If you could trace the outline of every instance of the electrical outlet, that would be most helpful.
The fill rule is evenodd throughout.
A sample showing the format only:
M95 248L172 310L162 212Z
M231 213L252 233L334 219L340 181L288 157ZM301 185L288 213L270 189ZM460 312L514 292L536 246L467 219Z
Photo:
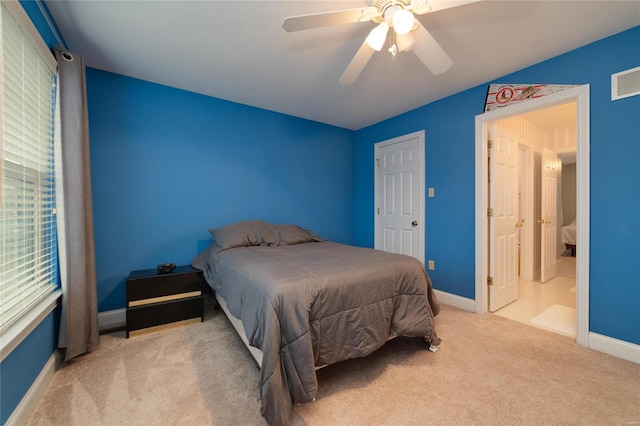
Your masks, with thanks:
M435 264L434 260L428 260L428 269L431 270L435 270Z

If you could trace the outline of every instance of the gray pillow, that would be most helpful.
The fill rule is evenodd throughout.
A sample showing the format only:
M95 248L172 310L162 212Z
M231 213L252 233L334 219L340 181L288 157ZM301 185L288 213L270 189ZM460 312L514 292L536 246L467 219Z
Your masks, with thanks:
M235 247L264 246L277 245L279 240L279 235L278 231L273 225L261 220L251 220L238 222L219 228L209 229L210 234L213 235L216 252Z
M316 242L325 241L317 235L314 235L308 230L292 224L281 224L275 226L279 232L280 237L278 245L289 245L310 242Z

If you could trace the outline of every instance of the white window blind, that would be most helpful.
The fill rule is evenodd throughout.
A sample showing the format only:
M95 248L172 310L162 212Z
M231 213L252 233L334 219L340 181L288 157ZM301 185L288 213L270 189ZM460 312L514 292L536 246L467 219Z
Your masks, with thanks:
M55 73L48 61L35 46L32 33L24 30L7 6L15 9L15 5L6 5L3 0L0 15L0 28L2 33L0 77L1 97L1 123L0 168L2 179L0 194L0 335L12 323L57 287L57 250L55 212L55 188L53 164L53 135L55 88Z

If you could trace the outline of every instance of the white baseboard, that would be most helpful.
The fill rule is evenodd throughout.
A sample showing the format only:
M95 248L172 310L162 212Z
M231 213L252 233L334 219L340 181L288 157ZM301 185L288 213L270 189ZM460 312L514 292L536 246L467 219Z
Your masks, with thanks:
M7 421L6 426L24 425L28 419L41 397L46 390L55 372L63 362L63 358L61 352L56 350L51 356L41 371Z
M98 313L98 325L100 330L108 329L127 325L126 324L126 309L123 308L114 310L101 312Z
M475 312L475 300L449 293L434 289L434 291L439 302L461 309L466 311Z
M640 345L635 344L595 333L591 332L589 334L589 348L611 355L640 364Z

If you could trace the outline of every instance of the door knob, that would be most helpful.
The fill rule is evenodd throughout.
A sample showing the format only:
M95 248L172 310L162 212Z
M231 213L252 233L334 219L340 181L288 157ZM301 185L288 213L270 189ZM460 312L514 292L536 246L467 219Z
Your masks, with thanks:
M414 227L418 226L418 222L419 221L415 220L411 222L411 225Z

